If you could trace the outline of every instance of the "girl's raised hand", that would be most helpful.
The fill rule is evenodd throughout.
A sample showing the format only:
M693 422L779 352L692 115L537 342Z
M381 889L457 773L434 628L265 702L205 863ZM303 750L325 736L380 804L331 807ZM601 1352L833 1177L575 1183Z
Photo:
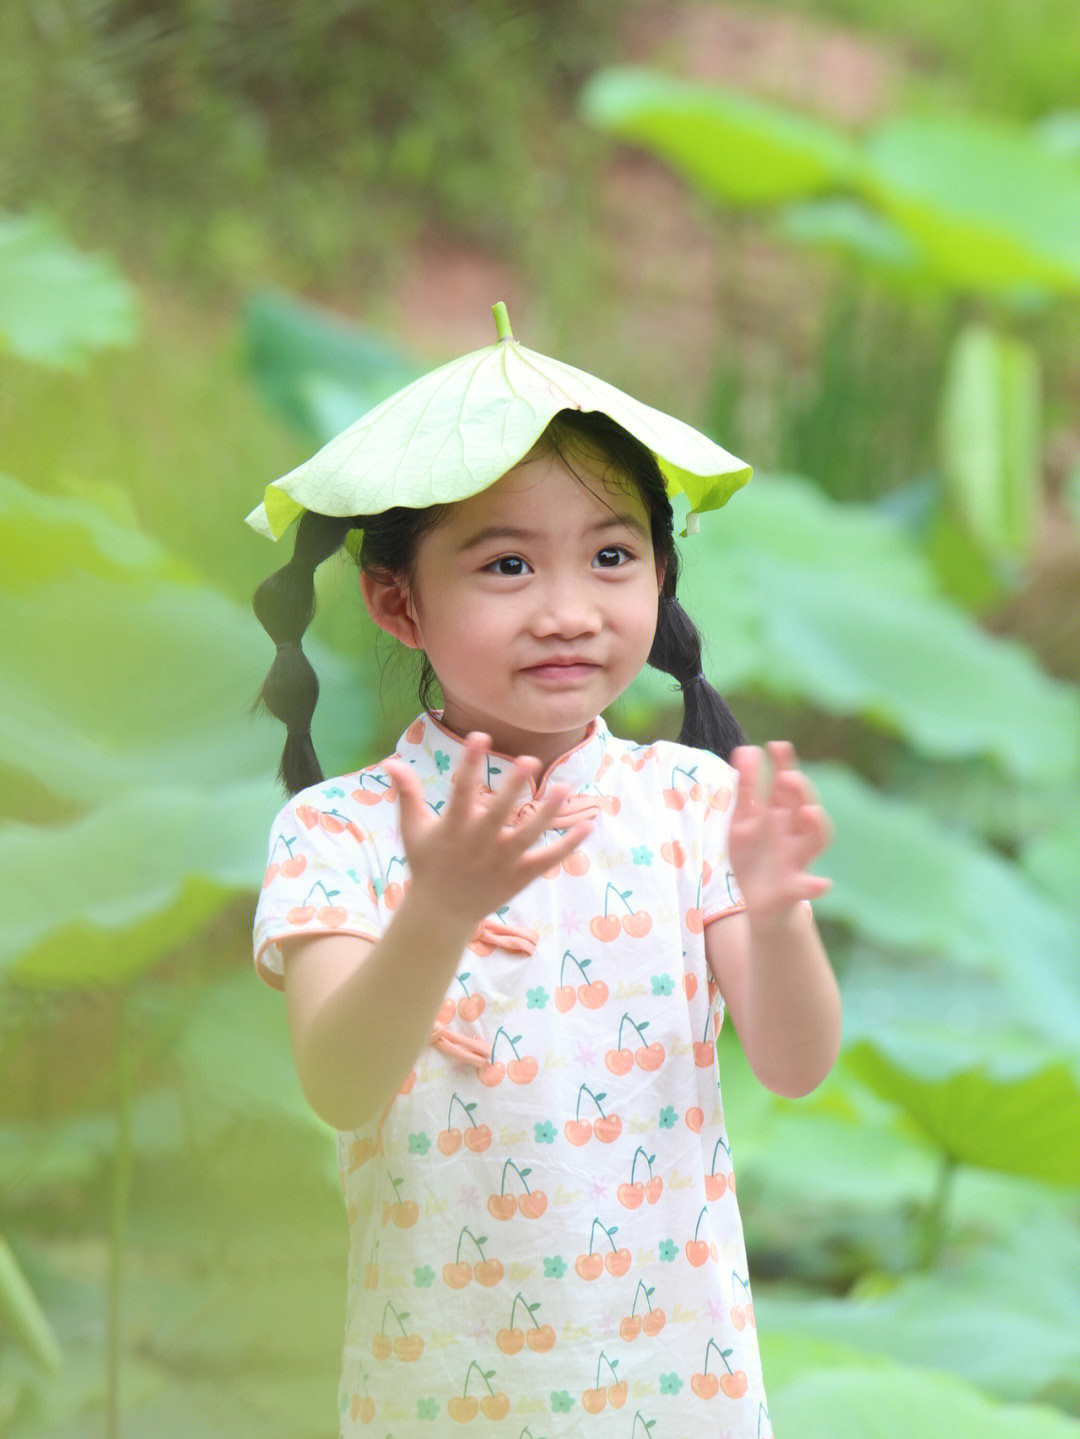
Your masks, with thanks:
M732 869L743 895L751 921L771 922L782 918L799 902L817 898L831 887L831 880L808 873L807 868L832 840L833 829L807 778L799 771L793 746L786 742L772 742L767 746L772 765L772 778L766 788L759 784L761 748L742 746L733 751L729 759L739 778L737 796L729 831L729 855Z
M476 923L499 908L534 879L569 855L590 831L593 822L584 819L552 843L529 849L548 827L570 789L566 784L551 785L533 814L513 828L504 827L516 804L525 802L521 793L540 768L538 759L519 756L492 800L481 784L481 760L491 744L489 735L473 731L464 740L465 752L452 782L450 798L440 815L425 800L413 767L396 760L386 760L383 767L398 788L401 835L413 883L434 897L445 913Z

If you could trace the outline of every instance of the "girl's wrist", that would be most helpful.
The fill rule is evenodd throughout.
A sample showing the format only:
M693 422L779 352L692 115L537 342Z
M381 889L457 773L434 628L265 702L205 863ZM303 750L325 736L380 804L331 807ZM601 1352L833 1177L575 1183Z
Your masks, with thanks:
M756 909L747 904L746 913L752 936L765 940L772 940L795 936L808 930L812 925L812 906L808 900L800 900L790 905L778 908Z

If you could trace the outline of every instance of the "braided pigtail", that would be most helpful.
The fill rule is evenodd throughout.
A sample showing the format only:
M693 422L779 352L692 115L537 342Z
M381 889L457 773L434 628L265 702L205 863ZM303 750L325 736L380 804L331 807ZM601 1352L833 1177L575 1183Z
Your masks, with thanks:
M684 693L684 721L678 738L679 743L712 751L726 761L734 748L747 742L744 732L718 691L706 681L702 672L702 651L700 634L693 622L676 598L675 589L678 577L678 557L673 545L669 557L659 604L657 629L648 659L650 665L673 676Z
M356 517L329 517L306 510L297 524L293 555L287 564L264 580L255 593L252 606L259 621L278 649L253 708L264 708L287 726L287 735L278 774L290 796L324 778L311 740L310 725L319 690L317 676L301 647L301 639L315 612L314 572L318 565L337 551L356 522Z

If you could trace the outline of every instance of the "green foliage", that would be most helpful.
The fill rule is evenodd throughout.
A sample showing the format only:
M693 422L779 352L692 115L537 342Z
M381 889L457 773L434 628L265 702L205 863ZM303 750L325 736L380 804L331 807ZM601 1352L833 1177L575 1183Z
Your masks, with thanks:
M0 272L6 280L0 295L0 346L22 358L53 366L82 367L89 354L109 344L128 344L134 339L138 324L133 293L111 261L80 254L64 242L55 226L42 218L0 214Z

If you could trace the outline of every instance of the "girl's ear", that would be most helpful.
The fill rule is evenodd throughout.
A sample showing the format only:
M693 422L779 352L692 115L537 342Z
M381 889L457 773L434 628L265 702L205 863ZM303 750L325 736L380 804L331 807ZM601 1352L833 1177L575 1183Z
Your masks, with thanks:
M375 624L410 648L423 649L422 640L411 596L405 583L398 580L388 583L377 580L361 570L360 575L360 588L366 609Z
M667 561L663 558L657 557L656 562L656 570L658 587L658 591L662 592L667 569Z

